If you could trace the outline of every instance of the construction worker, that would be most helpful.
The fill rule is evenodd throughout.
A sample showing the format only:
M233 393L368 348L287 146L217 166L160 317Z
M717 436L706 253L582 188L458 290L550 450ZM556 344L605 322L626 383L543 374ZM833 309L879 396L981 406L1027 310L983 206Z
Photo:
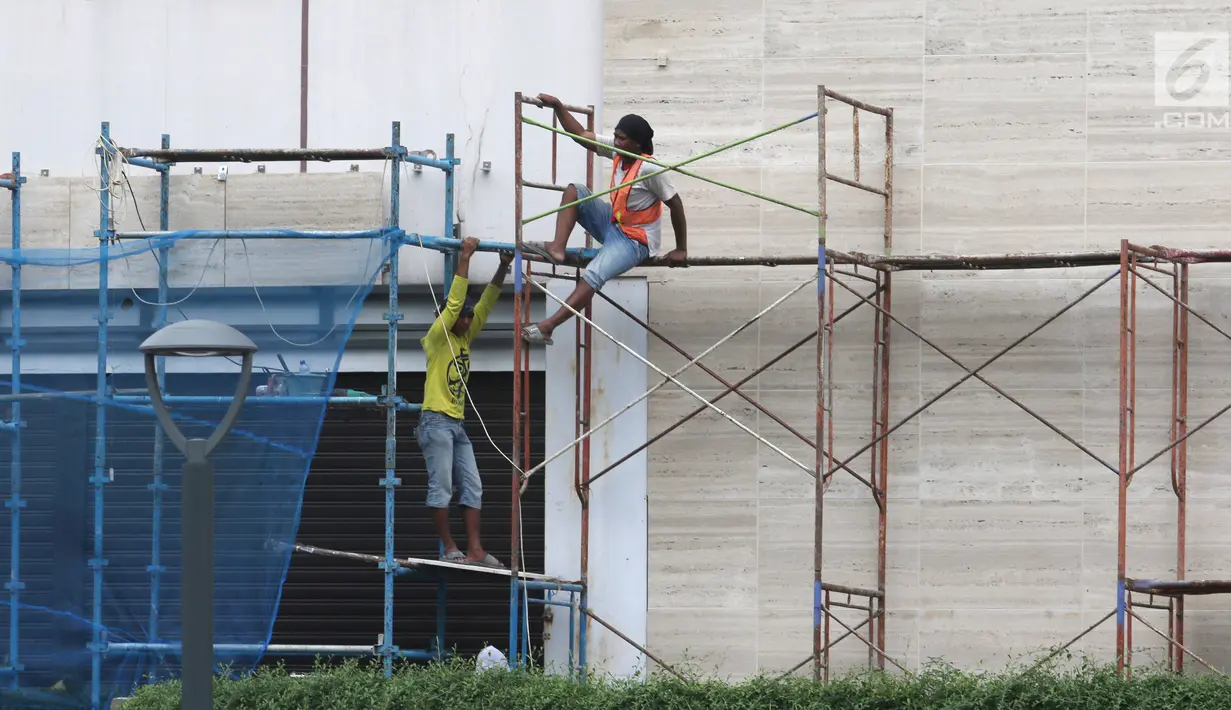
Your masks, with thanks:
M416 434L428 471L427 505L433 512L433 520L443 547L442 561L504 567L497 559L482 548L480 537L480 512L482 505L482 484L472 444L463 426L467 382L470 371L470 345L483 328L497 300L513 257L512 253L501 253L498 269L477 303L472 305L466 300L470 259L479 245L477 238L469 237L463 241L445 306L421 341L426 357L426 376L424 397ZM461 552L451 535L448 511L455 489L459 490L459 501L467 537L467 552Z
M610 204L599 197L557 212L555 236L551 244L523 241L523 250L555 264L563 263L566 255L566 244L575 225L580 223L602 246L583 272L575 288L565 302L580 313L608 280L626 272L651 257L659 254L661 239L661 218L663 204L669 209L677 247L663 257L671 267L687 266L686 223L682 201L666 170L631 157L614 153L610 147L652 158L654 131L645 119L635 114L624 115L617 124L611 137L599 137L584 128L556 97L540 93L537 98L546 107L552 107L564 131L598 142L600 146L573 139L596 154L613 160L610 188L649 173L653 176L614 192ZM522 337L528 343L552 344L551 333L573 313L563 305L552 315L536 324L523 328ZM571 183L564 191L561 204L568 204L591 194L584 184Z

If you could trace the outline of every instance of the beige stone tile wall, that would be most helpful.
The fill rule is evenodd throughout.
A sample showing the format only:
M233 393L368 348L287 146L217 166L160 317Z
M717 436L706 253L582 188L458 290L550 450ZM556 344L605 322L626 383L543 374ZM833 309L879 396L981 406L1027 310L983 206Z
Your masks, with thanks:
M1227 247L1231 134L1221 129L1158 129L1153 96L1153 32L1229 28L1231 8L1225 1L1084 0L1059 5L1038 0L690 0L674 3L610 0L606 4L605 129L625 112L642 113L654 124L659 158L676 161L815 111L817 84L895 110L894 253L977 253L1118 250L1120 240L1190 247ZM1108 469L987 386L971 379L894 433L890 453L887 651L912 668L934 657L969 666L1025 659L1066 641L1115 606L1117 479ZM790 668L811 653L813 506L812 480L778 454L707 411L650 449L650 647L669 658L732 677ZM1117 457L1119 296L1115 280L980 374L1114 466ZM1102 268L1007 272L898 274L894 279L893 311L968 368L980 364L1115 270ZM811 275L806 268L651 270L651 323L693 356ZM809 216L680 176L694 256L814 254L817 223ZM1231 422L1216 422L1192 438L1189 457L1188 577L1231 578L1225 512L1231 500L1226 441ZM810 122L700 162L699 173L816 209L816 128ZM1166 445L1170 414L1171 304L1144 284L1138 289L1138 462ZM865 488L840 472L826 496L825 575L838 584L875 586L876 513ZM841 459L870 441L872 317L866 305L836 326L834 362L836 451ZM1139 473L1131 489L1128 572L1138 577L1174 577L1176 526L1167 455ZM816 290L810 285L703 362L733 382L816 327ZM891 419L897 421L964 375L959 367L897 325L892 329ZM751 381L743 390L799 431L814 436L816 346L810 343ZM1190 422L1200 422L1231 401L1227 340L1194 319L1190 327ZM829 242L836 250L882 252L882 199L830 182ZM1226 669L1231 662L1231 598L1207 597L1189 601L1189 638L1195 651ZM1193 266L1192 303L1221 327L1231 331L1227 270ZM799 460L810 461L813 449L747 402L732 394L719 405ZM854 167L850 111L831 104L828 143L830 171L850 178ZM883 123L865 113L860 124L863 180L877 182L883 169ZM657 433L698 403L668 386L650 399L651 433ZM1074 647L1108 662L1115 646L1112 621ZM867 648L849 639L833 649L835 672L866 664ZM668 371L688 360L652 338L650 357ZM709 397L724 386L695 368L683 380ZM1162 646L1140 625L1133 639L1145 652ZM850 465L865 473L871 462L866 453ZM839 311L857 301L839 288Z

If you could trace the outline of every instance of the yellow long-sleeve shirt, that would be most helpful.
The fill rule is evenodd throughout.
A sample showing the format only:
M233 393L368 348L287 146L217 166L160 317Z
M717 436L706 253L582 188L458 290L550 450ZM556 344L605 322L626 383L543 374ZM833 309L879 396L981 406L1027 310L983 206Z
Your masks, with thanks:
M469 329L461 337L450 332L459 315L465 299L469 282L467 278L455 275L443 311L420 342L426 354L426 376L423 409L439 412L455 419L463 419L465 404L465 384L468 380L470 369L470 344L481 331L501 293L500 287L489 284L474 307L474 314Z

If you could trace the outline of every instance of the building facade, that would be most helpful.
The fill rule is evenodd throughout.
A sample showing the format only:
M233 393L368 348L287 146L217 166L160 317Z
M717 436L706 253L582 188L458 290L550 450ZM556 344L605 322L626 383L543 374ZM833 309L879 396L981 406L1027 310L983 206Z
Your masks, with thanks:
M513 239L513 92L549 92L573 104L595 104L604 131L628 111L650 120L660 160L681 160L817 111L816 85L894 110L893 254L1118 251L1120 240L1189 248L1217 248L1231 209L1219 186L1231 166L1231 140L1217 119L1181 120L1155 102L1155 32L1229 30L1220 3L1041 3L755 0L504 4L461 2L439 11L383 1L345 10L312 1L305 30L301 0L151 11L145 3L63 0L5 13L55 32L12 32L3 45L42 59L13 75L17 110L0 115L0 154L21 149L28 176L26 245L92 247L97 212L88 156L103 119L121 144L153 145L165 131L176 146L372 146L386 144L391 120L402 120L403 144L440 153L451 131L463 161L456 214L462 233L505 242ZM891 434L888 463L885 652L908 668L938 657L966 667L1030 658L1075 636L1116 606L1116 475L980 382L969 380ZM812 653L814 482L780 454L713 412L705 412L620 466L593 495L590 536L594 610L665 660L732 677L790 669ZM1119 298L1106 287L980 373L1108 462L1117 457ZM1115 267L901 273L893 276L893 314L970 369L976 367L1114 271ZM378 166L318 165L234 165L224 182L213 165L176 167L173 227L357 228L379 219L389 182ZM692 357L815 274L812 266L638 269L612 292ZM688 217L690 256L815 255L816 219L687 176L676 176ZM690 165L697 174L814 209L818 206L815 120ZM1188 455L1188 578L1231 578L1221 515L1231 484L1223 468L1223 421L1193 436ZM839 471L825 497L825 576L838 584L877 587L877 508L861 483ZM872 313L866 306L834 327L835 456L846 457L872 440ZM1138 460L1166 446L1170 415L1171 303L1144 284L1139 290ZM1143 579L1175 577L1176 507L1166 455L1140 472L1131 493L1128 571ZM816 328L816 291L804 287L702 361L729 382L741 379ZM896 325L890 339L890 418L896 423L963 376L964 370ZM815 434L815 340L742 385L741 390L800 433ZM178 285L247 286L286 274L275 247L252 246L254 263L229 244L209 263L203 245L175 254ZM602 469L700 404L670 384L618 420L593 450L591 469ZM578 565L571 455L546 468L544 562L549 573L569 575ZM828 242L839 251L884 253L882 198L830 182ZM571 347L564 343L534 359L544 378L546 456L573 439ZM1217 332L1192 324L1189 418L1204 419L1230 399ZM1225 667L1231 607L1215 595L1189 601L1187 646ZM427 170L403 176L403 226L427 234L439 233L443 182ZM597 335L610 380L597 419L662 379ZM814 450L746 400L729 395L718 406L781 450L806 463ZM690 360L609 309L597 309L598 323L668 373ZM1226 318L1226 272L1208 264L1192 270L1193 307L1217 323ZM832 106L828 117L830 173L854 176L851 112ZM621 673L642 667L644 658L594 624L590 660ZM884 162L883 123L861 115L859 169L875 185ZM344 283L345 246L300 259L295 278ZM406 284L440 286L442 259L404 248L400 267ZM544 131L526 128L526 179L549 180L551 143ZM513 354L503 335L476 348L475 371L508 371ZM1109 662L1114 657L1114 625L1105 624L1072 648ZM867 664L867 648L851 638L833 648L834 672ZM582 151L561 141L557 182L584 176ZM384 352L351 348L342 369L379 373ZM679 380L706 398L726 388L693 366ZM156 182L132 172L138 205L148 216ZM92 288L97 279L72 275L46 288ZM551 210L555 193L533 194L526 213ZM1133 643L1156 654L1164 645L1143 629ZM548 656L561 657L560 633L547 634ZM492 324L507 329L513 316L506 301ZM410 340L403 369L423 367ZM541 239L552 220L529 225L526 236ZM475 281L491 276L492 259L475 264ZM123 29L157 42L119 42ZM610 163L597 160L596 183L606 181ZM866 453L849 463L858 472L871 467ZM858 302L840 290L839 311Z

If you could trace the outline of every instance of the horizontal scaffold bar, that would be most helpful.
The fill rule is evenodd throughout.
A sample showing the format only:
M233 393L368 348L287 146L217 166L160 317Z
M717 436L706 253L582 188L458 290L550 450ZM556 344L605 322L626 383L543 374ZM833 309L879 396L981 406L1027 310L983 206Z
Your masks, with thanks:
M826 88L824 91L825 96L845 103L855 108L888 117L892 113L891 109L877 106L857 100L835 91Z
M579 113L585 115L592 115L595 111L593 107L584 107L562 103L561 105L567 110L573 113ZM537 98L537 94L533 95L527 94L522 94L522 102L539 107L544 107L544 104Z
M830 263L866 267L886 271L910 271L951 270L956 271L985 270L1044 269L1119 265L1120 252L1040 253L969 255L952 255L940 254L888 256L826 249L826 261ZM767 256L690 257L686 264L693 266L765 266L818 265L817 254L799 255ZM414 235L408 235L405 241L410 245L451 252L460 247L460 240ZM1231 251L1169 251L1166 259L1206 261L1231 261ZM597 254L597 249L568 248L565 266L582 266ZM477 250L487 252L508 252L516 250L513 243L480 240ZM641 267L665 267L670 265L661 257L642 262ZM539 256L524 256L529 260L543 262Z
M1120 266L1120 251L1065 252L971 255L954 255L936 254L905 256L883 256L854 253L844 254L828 251L829 259L891 271L930 270L1013 270L1108 266ZM1231 261L1231 252L1211 250L1191 250L1180 252L1168 252L1166 256L1159 254L1151 256L1159 261L1186 260L1210 262Z
M244 162L259 160L275 162L280 161L292 161L296 162L304 160L328 162L338 160L384 160L392 157L396 154L388 148L352 149L239 149L214 148L194 149L158 149L122 148L117 151L127 159L142 157L160 161Z
M1130 252L1146 255L1161 261L1183 263L1196 263L1231 262L1231 250L1221 249L1194 250L1171 248L1159 246L1143 246L1130 243L1126 246Z
M774 257L690 257L687 262L689 266L755 266L816 265L819 261L815 254ZM460 248L461 240L414 235L408 235L405 241L409 245L444 251L452 251ZM598 253L598 248L567 248L564 266L583 266ZM515 245L511 243L480 240L476 251L496 253L507 253L515 251ZM657 257L639 264L640 267L668 267L668 262L663 258ZM525 259L538 262L550 263L535 255L527 255L523 253Z
M890 256L826 249L826 260L831 263L866 267L886 271L934 271L1018 270L1118 266L1120 262L1120 251L1060 252L967 255L935 254ZM404 244L446 252L460 250L461 240L407 233L394 227L371 230L351 231L306 231L267 229L257 230L200 230L112 232L115 238L129 240L152 239L375 239L400 236ZM800 255L767 256L689 257L687 266L760 266L817 265L817 254ZM1231 262L1231 250L1196 250L1160 249L1132 246L1133 250L1142 255L1141 261L1202 263ZM598 253L598 249L568 248L564 266L583 266ZM480 241L476 250L495 253L516 251L513 242ZM641 267L667 267L668 263L661 257L642 262ZM529 260L543 262L541 257L522 255Z
M298 162L303 161L326 162L353 160L383 160L399 158L403 161L444 170L451 170L460 160L439 159L403 149L386 147L366 149L231 149L220 148L198 149L165 149L117 148L118 152L126 159L145 158L162 162Z
M404 234L400 229L383 228L370 230L346 231L323 230L309 231L269 229L243 230L190 230L168 231L118 231L111 234L117 239L139 240L144 239L331 239L339 240L356 239L377 239Z
M1177 597L1195 595L1208 595L1231 594L1231 580L1142 580L1129 578L1125 580L1125 588L1129 591L1160 596Z
M853 587L824 582L821 585L822 590L839 594L872 598L883 598L883 592L876 590Z
M403 558L394 560L399 567L412 571L436 572L451 571L511 577L516 574L520 585L532 589L555 590L571 592L581 592L584 588L580 582L562 580L548 575L521 571L515 573L506 568L498 568L466 563L449 562L441 560L424 558ZM380 565L385 564L385 559L379 556L347 551L336 550L298 543L290 545L272 540L271 545L277 548L289 548L300 553L360 561Z
M278 644L223 644L214 644L214 652L219 653L264 653L277 655L381 655L380 647L357 645ZM181 653L181 643L157 643L123 642L106 645L106 653L127 653L138 652L176 654ZM417 650L398 650L398 655L407 659L429 660L438 657L434 652Z
M139 167L156 170L156 171L165 172L170 170L172 163L160 162L145 158L125 158L125 163L129 165Z
M382 406L381 397L372 396L250 396L245 399L245 406L254 405L296 405L315 404L354 406ZM168 405L183 404L210 404L227 405L234 399L230 396L206 396L169 395L161 397ZM116 402L138 404L150 404L152 399L148 396L120 395L111 397ZM420 411L421 404L401 402L397 406L398 411L415 412Z
M20 184L24 184L27 180L23 177L18 180L7 178L0 178L0 188L8 189L12 190L17 189Z

